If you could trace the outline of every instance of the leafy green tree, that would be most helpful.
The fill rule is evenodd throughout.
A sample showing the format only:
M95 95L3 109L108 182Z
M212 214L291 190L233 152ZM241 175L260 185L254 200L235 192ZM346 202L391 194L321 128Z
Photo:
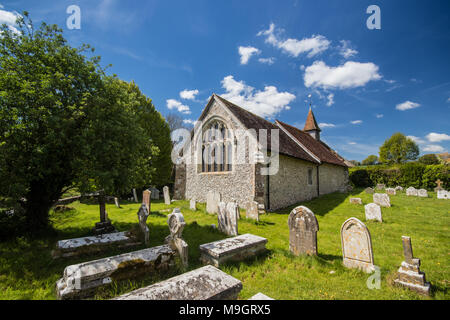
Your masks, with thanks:
M378 157L375 155L371 155L369 156L365 159L362 161L362 165L374 165L378 163Z
M394 133L390 138L386 140L380 148L379 155L379 161L383 163L403 163L409 160L416 160L419 154L419 148L415 142L401 133Z
M26 12L17 21L18 33L12 31L4 24L0 29L0 200L11 206L18 207L22 213L27 233L35 235L49 228L49 210L66 190L75 186L82 192L103 189L109 194L118 194L137 186L148 184L153 176L164 181L170 173L170 139L168 125L155 109L150 100L143 95L134 83L126 83L114 77L107 76L99 64L100 58L96 56L88 58L84 55L94 51L87 44L77 48L70 47L57 26L43 23L36 31ZM169 168L157 173L154 166L169 161Z
M430 165L440 164L440 161L436 154L426 154L422 156L418 159L419 162L423 164Z

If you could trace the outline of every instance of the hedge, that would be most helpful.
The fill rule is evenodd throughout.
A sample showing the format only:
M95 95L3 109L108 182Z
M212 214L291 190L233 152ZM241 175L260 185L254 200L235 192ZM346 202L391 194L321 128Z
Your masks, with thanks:
M438 165L425 165L417 162L407 163L407 164L391 166L378 166L354 167L349 169L349 177L351 184L355 187L371 187L377 184L384 184L388 186L394 187L399 185L405 188L411 187L422 188L432 191L436 186L435 181L439 179L443 182L441 186L448 190L450 186L450 179L449 166L444 164Z

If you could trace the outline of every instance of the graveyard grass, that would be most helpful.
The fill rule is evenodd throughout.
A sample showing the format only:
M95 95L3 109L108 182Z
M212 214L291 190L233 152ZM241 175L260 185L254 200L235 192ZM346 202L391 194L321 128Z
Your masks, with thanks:
M243 288L238 299L248 299L259 291L276 299L431 299L392 285L403 258L401 235L411 236L414 255L422 261L421 269L432 284L432 299L450 299L448 290L450 281L450 221L448 200L438 200L435 193L429 192L429 198L407 197L404 192L391 197L392 208L382 208L383 223L365 221L363 205L350 204L349 197L361 197L364 204L372 202L372 195L366 194L359 188L348 194L335 193L302 203L314 212L319 222L318 243L318 257L294 256L289 252L289 232L287 224L289 212L294 206L261 216L260 223L243 218L239 222L239 234L250 233L267 238L269 253L264 256L238 263L226 264L220 268L243 282ZM50 253L58 239L86 236L99 218L98 205L75 202L70 205L74 210L51 214L53 224L58 233L57 237L32 241L21 239L0 243L0 299L56 299L55 282L62 277L64 268L68 265L109 256L131 250L112 249L100 255L56 260L52 260ZM180 207L187 223L183 235L189 246L189 270L200 267L198 245L227 237L213 228L211 224L217 224L217 216L205 213L205 204L197 204L198 211L189 211L189 201L177 201L168 206L161 201L152 201L151 214L147 221L150 229L150 246L161 245L168 234L167 217L173 207ZM381 268L381 289L369 289L366 284L370 275L343 267L340 237L340 228L343 222L350 217L356 217L366 224L371 233L375 264ZM136 224L139 204L126 202L121 204L122 208L117 208L112 204L107 204L108 216L119 231L126 231ZM116 284L99 292L95 298L106 299L164 279L174 275L173 273L162 276L157 276ZM245 217L245 213L241 211L241 217Z

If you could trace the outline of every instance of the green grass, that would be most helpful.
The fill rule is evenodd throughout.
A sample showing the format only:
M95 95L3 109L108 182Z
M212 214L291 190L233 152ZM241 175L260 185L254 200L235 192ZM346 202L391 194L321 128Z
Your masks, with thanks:
M242 281L243 287L239 299L247 299L259 291L276 299L430 299L410 291L392 286L397 270L403 260L401 235L411 236L415 257L421 258L421 269L432 284L432 299L449 299L450 268L450 230L449 203L445 200L436 200L436 193L430 193L430 198L407 197L404 193L391 197L392 208L382 208L383 222L365 222L363 206L349 204L349 197L360 196L365 204L371 202L371 196L357 189L350 194L333 193L301 204L311 209L317 217L320 229L318 233L318 257L303 256L295 257L289 253L289 232L287 224L289 212L293 207L264 215L259 223L245 219L239 220L239 234L250 233L268 238L267 247L270 251L267 255L239 263L226 264L221 269ZM21 239L0 243L0 299L56 299L54 289L56 281L62 276L64 268L68 265L121 253L127 250L112 249L102 255L65 259L51 260L50 252L58 239L86 236L99 218L98 205L82 204L77 202L70 205L75 210L51 214L52 222L58 233L55 238L32 241ZM170 208L180 207L187 223L183 236L189 245L189 270L200 267L198 245L225 238L226 236L213 229L210 224L217 224L217 216L205 214L205 204L198 204L199 211L190 211L188 201L178 201L169 206L159 201L153 201L151 215L147 221L149 225L151 246L161 245L168 234L167 219ZM366 223L371 233L375 264L381 268L381 289L368 289L366 282L369 276L360 271L343 268L339 228L348 217L355 217ZM137 221L138 204L125 202L120 209L111 204L107 205L108 216L119 231L129 230ZM108 298L175 275L171 273L164 276L155 276L123 283L100 292L95 298Z

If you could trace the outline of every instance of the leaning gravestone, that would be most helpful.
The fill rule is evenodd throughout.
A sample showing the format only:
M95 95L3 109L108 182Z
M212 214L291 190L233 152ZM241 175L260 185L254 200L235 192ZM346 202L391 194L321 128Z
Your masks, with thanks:
M350 203L353 204L358 204L362 205L363 204L361 198L350 198Z
M164 201L166 205L170 205L171 203L169 191L169 188L166 186L163 187Z
M195 199L191 199L190 202L190 210L196 211L197 210L196 207L196 201Z
M132 191L133 193L133 197L135 202L137 203L138 201L137 192L136 194L136 190L134 187Z
M179 208L175 208L172 213L168 215L168 226L169 224L170 235L166 237L165 242L170 246L172 250L177 251L181 260L181 262L184 268L188 268L188 246L186 242L182 239L182 233L186 224L183 216L181 213Z
M149 215L149 212L145 203L143 203L140 208L137 214L138 215L139 225L141 229L141 231L143 235L144 244L147 246L149 243L149 229L146 222Z
M391 195L396 195L396 189L392 188L386 188L386 190L385 188L386 194Z
M375 193L373 196L373 202L383 207L391 207L389 195L380 193Z
M238 229L239 209L238 205L233 202L224 203L226 202L220 202L218 208L218 230L230 236L238 236Z
M414 187L410 187L406 189L406 195L409 196L417 196L418 194L417 189L414 188Z
M350 218L344 222L341 228L341 241L343 256L343 265L349 268L357 268L369 273L375 271L374 264L373 253L370 233L365 224L356 218Z
M377 190L381 190L385 189L385 184L377 184L376 187Z
M369 187L364 190L365 192L365 193L369 194L373 194L374 193L374 189L370 187Z
M217 214L218 212L218 207L219 203L221 200L221 194L218 192L210 190L207 194L206 207L207 214L208 213Z
M380 222L382 222L382 218L381 207L378 205L374 203L370 203L364 206L365 210L365 214L366 220L376 220Z
M428 197L428 194L426 189L419 189L417 192L418 197Z
M317 231L320 229L316 218L313 212L305 206L298 206L292 210L288 218L289 234L289 248L292 253L297 256L301 254L313 255L317 255Z
M253 220L259 221L259 213L258 202L254 201L250 201L246 209L246 217L250 219L255 219Z
M148 190L143 191L142 199L142 203L147 207L147 210L150 214L151 210L151 191L147 189Z
M237 299L239 293L242 289L242 285L241 281L229 275L213 266L208 265L157 283L125 294L112 300L233 300Z
M449 199L450 197L450 192L445 190L438 190L437 193L437 199Z
M121 208L120 205L118 197L114 197L114 201L117 208Z
M412 248L411 241L410 237L402 236L403 247L404 251L405 261L401 262L401 266L398 271L397 279L393 280L396 285L404 287L422 294L429 295L431 286L425 279L425 273L420 271L420 259L414 258Z

